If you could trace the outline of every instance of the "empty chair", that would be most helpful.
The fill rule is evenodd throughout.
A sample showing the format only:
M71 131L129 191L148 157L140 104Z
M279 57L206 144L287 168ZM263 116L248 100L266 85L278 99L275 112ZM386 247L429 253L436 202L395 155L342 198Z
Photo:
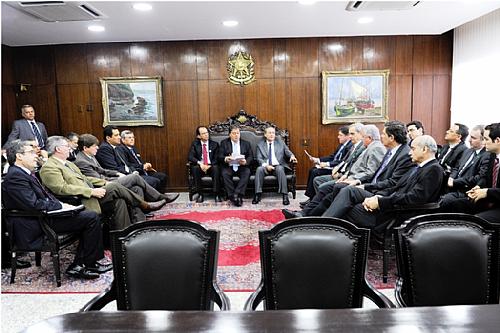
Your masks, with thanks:
M347 221L335 218L317 217L305 217L286 220L269 230L259 231L260 251L262 274L262 280L257 290L250 296L245 305L245 310L255 310L260 302L264 299L264 309L268 310L313 308L318 309L349 308L362 307L364 294L380 307L393 307L392 303L382 294L375 290L365 279L369 230L357 227Z
M431 214L414 217L393 231L396 242L396 256L399 276L395 292L398 305L404 306L464 305L479 304L499 304L499 226L491 224L481 218L465 214Z
M226 296L219 288L216 282L217 253L218 249L219 232L214 230L208 230L196 223L184 220L154 220L134 224L123 230L111 232L112 252L114 268L114 281L111 287L85 305L82 311L99 310L111 301L117 300L117 310L212 310L214 301L223 310L229 310L229 301Z

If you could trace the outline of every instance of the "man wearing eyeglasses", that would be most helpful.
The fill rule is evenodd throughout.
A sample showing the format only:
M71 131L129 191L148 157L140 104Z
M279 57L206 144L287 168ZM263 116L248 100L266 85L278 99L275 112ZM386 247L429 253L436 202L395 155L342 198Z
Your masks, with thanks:
M35 139L37 143L42 150L45 150L45 146L47 142L48 137L46 129L43 123L35 121L35 111L32 105L23 105L21 109L21 114L24 119L14 121L11 132L8 137L7 143L17 139L22 140L30 140Z

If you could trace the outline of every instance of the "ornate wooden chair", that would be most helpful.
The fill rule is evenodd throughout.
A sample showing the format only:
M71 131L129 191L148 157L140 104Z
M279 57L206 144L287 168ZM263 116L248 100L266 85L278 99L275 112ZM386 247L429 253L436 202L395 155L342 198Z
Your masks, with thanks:
M372 287L365 279L369 233L368 229L359 228L344 220L324 217L306 217L287 220L269 230L259 231L262 280L258 288L246 301L245 310L255 310L260 302L264 300L264 309L268 310L313 308L314 309L352 308L362 307L363 296L369 297L378 307L394 307L389 299Z
M112 256L114 268L114 280L111 287L87 303L81 311L92 311L101 309L108 303L116 299L118 310L212 310L214 301L223 310L229 310L229 300L216 284L216 273L219 232L214 230L208 230L196 223L184 220L154 220L134 224L123 230L111 231L112 247Z

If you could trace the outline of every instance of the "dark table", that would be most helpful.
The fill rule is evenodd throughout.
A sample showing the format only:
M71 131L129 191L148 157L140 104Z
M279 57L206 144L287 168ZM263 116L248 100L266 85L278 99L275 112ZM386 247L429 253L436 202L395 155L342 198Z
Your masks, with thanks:
M475 306L454 306L384 309L303 310L242 312L154 311L93 312L83 313L70 313L50 318L27 328L23 332L49 333L54 332L217 332L304 332L401 332L405 333L428 332L500 332L500 305L477 305Z

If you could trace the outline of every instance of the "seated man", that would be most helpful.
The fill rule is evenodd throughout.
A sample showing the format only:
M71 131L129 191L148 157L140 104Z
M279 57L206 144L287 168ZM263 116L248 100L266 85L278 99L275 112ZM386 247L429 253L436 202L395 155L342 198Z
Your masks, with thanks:
M425 134L425 130L422 123L418 120L414 120L406 124L409 141L407 145L411 147L411 141L412 141L417 137Z
M209 134L208 129L204 126L197 126L196 133L197 139L194 140L191 145L188 156L188 161L192 164L191 169L198 194L196 202L201 203L204 201L204 197L201 191L201 178L206 175L210 175L212 178L213 188L212 188L215 199L215 202L222 202L220 195L220 170L217 164L218 149L219 147L218 143L209 139Z
M98 139L94 136L90 134L82 134L79 139L78 144L78 148L79 152L74 162L85 176L98 178L110 181L115 181L136 193L140 196L148 201L157 201L165 199L167 203L175 201L179 195L178 193L168 194L161 194L151 186L140 176L136 173L125 175L117 171L105 169L101 167L95 156L98 150Z
M253 153L250 143L244 140L240 140L240 128L236 125L231 125L229 132L229 138L223 140L220 145L218 156L218 164L222 166L221 172L225 187L228 197L235 206L241 206L243 202L243 196L246 190L250 176L250 166L253 161ZM235 188L233 181L233 176L238 176L240 178Z
M276 140L275 127L268 126L264 131L265 139L257 145L256 156L259 166L256 171L255 180L255 195L252 204L256 204L260 202L265 175L275 174L277 178L279 187L278 192L283 195L283 204L288 205L290 204L288 196L287 179L286 180L285 168L290 169L288 162L297 163L297 160L286 144L280 140Z
M71 151L70 152L70 156L68 157L68 161L74 162L76 158L76 156L78 152L78 142L79 138L78 134L74 132L71 132L67 134L66 137L70 146Z
M133 132L129 130L125 130L120 133L122 145L118 146L118 148L123 154L125 161L130 168L137 172L146 179L146 181L159 191L165 191L167 175L164 173L156 171L149 162L143 162L140 155L135 147L135 137Z
M316 192L314 188L313 181L315 177L323 175L327 175L331 174L331 169L341 163L344 157L347 156L349 151L353 145L349 133L349 127L343 125L338 132L338 136L339 144L337 148L331 155L324 157L318 158L310 156L310 160L315 164L309 171L306 192L305 190L305 195L310 198L314 196ZM310 199L300 204L306 205Z
M2 188L2 198L5 208L12 209L35 211L51 211L60 209L64 206L47 191L33 173L35 165L35 151L26 141L14 140L9 145L6 152L10 167L7 174L3 179ZM79 245L73 263L69 266L66 272L71 277L87 279L93 279L98 278L100 273L106 272L112 269L112 265L102 265L97 261L103 258L103 250L100 220L96 212L84 210L71 217L53 217L48 220L50 227L57 233L75 232L80 234ZM38 218L30 217L11 217L15 232L16 242L20 247L29 248L36 248L42 244L43 234Z
M434 139L428 135L424 135L416 138L412 141L411 154L412 161L419 165L409 170L398 182L395 186L386 189L376 195L366 190L355 187L345 187L335 198L329 210L328 216L342 218L362 227L372 228L376 226L377 221L381 221L388 211L397 207L427 203L437 201L440 191L443 175L442 169L435 158L435 154L437 150L437 145Z
M493 155L490 161L490 165L488 175L488 182L486 186L482 188L477 186L467 192L468 196L476 203L476 211L480 211L476 215L492 223L500 223L500 182L499 171L500 165L499 161L500 153L500 123L494 123L485 127L484 135L485 139L485 145L487 152L492 153Z
M458 163L463 153L467 148L464 142L469 134L468 127L462 124L458 123L453 123L450 127L446 132L445 137L447 144L444 145L439 153L436 158L444 170L445 174L445 181L447 181L447 178L450 174L452 169L458 166Z
M153 203L146 202L139 196L118 183L112 182L97 178L84 176L76 165L66 160L69 155L69 146L67 141L64 137L58 136L53 136L48 139L47 148L50 157L41 169L40 174L43 184L48 187L55 195L83 196L82 202L87 209L100 213L103 206L113 214L113 224L110 229L117 230L124 229L132 223L128 210L128 207L145 210L157 210L167 203L164 199ZM111 207L105 204L110 203Z

